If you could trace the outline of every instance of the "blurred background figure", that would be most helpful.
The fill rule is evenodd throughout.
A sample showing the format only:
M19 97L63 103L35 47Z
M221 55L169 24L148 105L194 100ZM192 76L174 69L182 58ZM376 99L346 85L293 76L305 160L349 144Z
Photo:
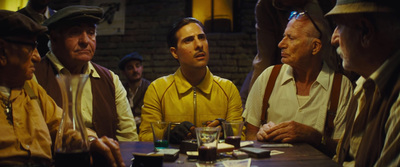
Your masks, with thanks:
M29 0L26 6L26 7L23 8L17 11L27 16L37 23L39 24L43 24L43 22L51 16L55 11L48 7L52 0ZM48 43L49 39L46 33L43 34L39 35L37 40L38 44L37 48L41 57L45 56L45 55L49 50Z
M146 91L151 82L144 78L143 77L143 66L142 61L143 63L143 58L138 52L133 52L123 57L119 62L118 66L124 76L126 77L127 81L123 84L127 92L127 97L137 126L137 130L138 134L141 121L141 108L143 105L143 99Z

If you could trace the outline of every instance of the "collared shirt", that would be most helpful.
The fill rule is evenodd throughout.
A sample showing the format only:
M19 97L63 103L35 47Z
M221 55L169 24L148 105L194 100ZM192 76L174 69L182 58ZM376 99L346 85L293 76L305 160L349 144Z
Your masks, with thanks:
M277 124L282 122L291 120L313 127L321 133L323 133L327 112L329 105L329 100L333 83L334 71L332 70L324 63L324 64L316 80L311 86L308 100L302 105L299 104L296 94L296 89L295 80L293 76L293 69L291 66L284 64L281 69L270 97L269 102L270 105L268 109L267 122L271 121ZM242 116L245 117L247 122L257 127L261 126L261 119L263 100L267 83L272 72L273 66L268 68L258 77L250 91L246 104L245 110ZM339 140L345 128L345 111L347 110L349 101L352 95L352 86L350 81L345 77L343 77L341 85L338 108L334 122L335 128L331 138Z
M380 157L376 162L375 166L397 166L400 162L400 155L397 148L399 148L400 142L400 129L397 127L400 127L400 95L392 106L390 114L385 125L385 130L386 134L385 143ZM373 98L377 98L380 94L384 88L383 87L391 78L393 73L399 73L394 71L400 64L400 57L398 53L388 59L374 72L371 75L368 79L361 77L357 80L357 86L354 93L358 101L358 106L356 114L355 119L356 120L364 106L365 100L365 91L363 88L364 82L365 84L367 80L371 80L375 83L376 87ZM350 142L349 156L353 158L358 154L359 146L364 135L365 131L351 135ZM355 166L354 160L352 161L344 162L342 166ZM367 127L370 125L368 123Z
M206 75L199 85L193 86L186 80L182 73L180 68L173 74L159 78L151 83L146 92L144 99L144 104L142 108L142 123L140 127L140 141L152 141L153 137L150 122L162 120L162 121L179 123L184 121L188 121L192 123L197 127L201 127L203 122L214 120L218 118L222 118L228 121L238 120L242 120L241 116L242 112L241 100L237 87L230 81L213 75L207 67Z
M126 97L126 91L119 79L120 78L111 71L110 72L112 76L115 87L115 102L117 110L118 118L119 121L117 127L117 139L120 141L138 141L138 136L136 132L136 126L129 104L128 100ZM85 85L83 90L81 103L82 115L84 120L85 126L89 128L93 128L92 119L93 110L92 105L93 99L90 78ZM67 75L71 73L59 62L59 61L55 55L51 51L46 55L54 66L57 69L58 73ZM83 74L87 74L95 78L101 78L97 72L94 68L90 61L87 66L87 67Z
M58 107L51 97L47 95L46 91L35 82L30 80L26 81L33 91L38 97L40 99L40 103L36 100L31 99L30 97L24 89L15 89L11 90L10 99L12 103L13 124L9 123L5 114L4 107L0 107L0 131L3 135L0 136L0 165L5 160L14 159L18 157L26 157L20 160L29 160L29 158L38 158L50 161L52 157L51 147L52 141L50 135L55 136L59 126L62 114L62 109ZM0 96L5 97L8 96L2 92Z

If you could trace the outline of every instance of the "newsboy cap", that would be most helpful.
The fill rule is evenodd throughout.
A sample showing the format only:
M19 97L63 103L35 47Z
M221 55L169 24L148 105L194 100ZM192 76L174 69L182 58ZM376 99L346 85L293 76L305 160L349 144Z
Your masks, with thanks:
M124 70L125 68L126 63L127 63L132 60L139 60L141 63L143 60L143 59L141 55L137 52L133 52L129 54L128 54L121 59L118 65L118 66L120 70Z
M47 28L35 22L28 17L20 13L6 10L0 10L0 38L7 39L12 39L24 41L30 40L26 38L36 37L40 34L48 30L47 29Z
M66 23L73 23L78 21L91 22L98 23L103 17L103 9L99 7L95 6L74 5L73 6L69 6L61 9L54 14L42 24L50 29L55 29L58 25L62 25Z
M337 0L336 4L333 9L326 14L326 16L330 16L342 14L363 13L381 12L380 13L396 12L396 9L393 7L397 7L396 0Z

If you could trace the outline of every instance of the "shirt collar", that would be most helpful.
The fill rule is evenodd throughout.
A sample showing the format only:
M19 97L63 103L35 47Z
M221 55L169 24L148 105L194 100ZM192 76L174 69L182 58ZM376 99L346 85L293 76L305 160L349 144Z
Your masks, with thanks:
M400 51L399 49L396 53L389 58L374 72L370 75L369 79L372 79L378 88L381 93L384 89L384 87L391 78L391 75L396 72L395 70L397 69L400 64Z
M367 80L363 77L361 76L357 79L356 84L356 86L354 90L354 95L359 94L363 89L363 85L366 81Z
M321 70L315 82L319 84L326 90L328 89L330 77L329 74L331 71L331 69L327 66L328 65L324 62ZM282 79L282 80L280 84L283 85L289 83L289 81L295 81L293 74L293 69L291 66L287 65L288 67L284 73Z
M202 92L206 94L210 94L212 87L213 78L213 74L210 72L208 67L206 67L207 69L206 74L204 78L201 82L201 83L196 86L192 86L186 79L183 75L180 68L175 72L174 77L176 84L177 89L180 94L182 94L190 90L194 87L202 91Z
M47 53L46 56L54 66L56 69L58 74L70 75L71 74L68 69L64 67L64 66L58 59L51 50L50 52ZM92 77L96 78L100 78L100 76L95 69L90 61L89 60L88 65L84 73L82 74L87 74Z

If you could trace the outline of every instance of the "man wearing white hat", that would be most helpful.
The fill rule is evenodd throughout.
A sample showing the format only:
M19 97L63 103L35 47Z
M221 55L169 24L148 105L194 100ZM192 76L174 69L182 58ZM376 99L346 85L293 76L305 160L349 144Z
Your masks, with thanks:
M332 44L338 46L338 53L342 56L344 69L356 72L361 75L354 93L354 97L351 102L352 106L347 113L347 126L344 135L339 143L337 150L337 155L334 159L344 166L400 166L400 98L399 94L400 88L400 16L398 6L395 1L383 0L338 0L336 5L326 16L331 17L338 23L332 38Z

